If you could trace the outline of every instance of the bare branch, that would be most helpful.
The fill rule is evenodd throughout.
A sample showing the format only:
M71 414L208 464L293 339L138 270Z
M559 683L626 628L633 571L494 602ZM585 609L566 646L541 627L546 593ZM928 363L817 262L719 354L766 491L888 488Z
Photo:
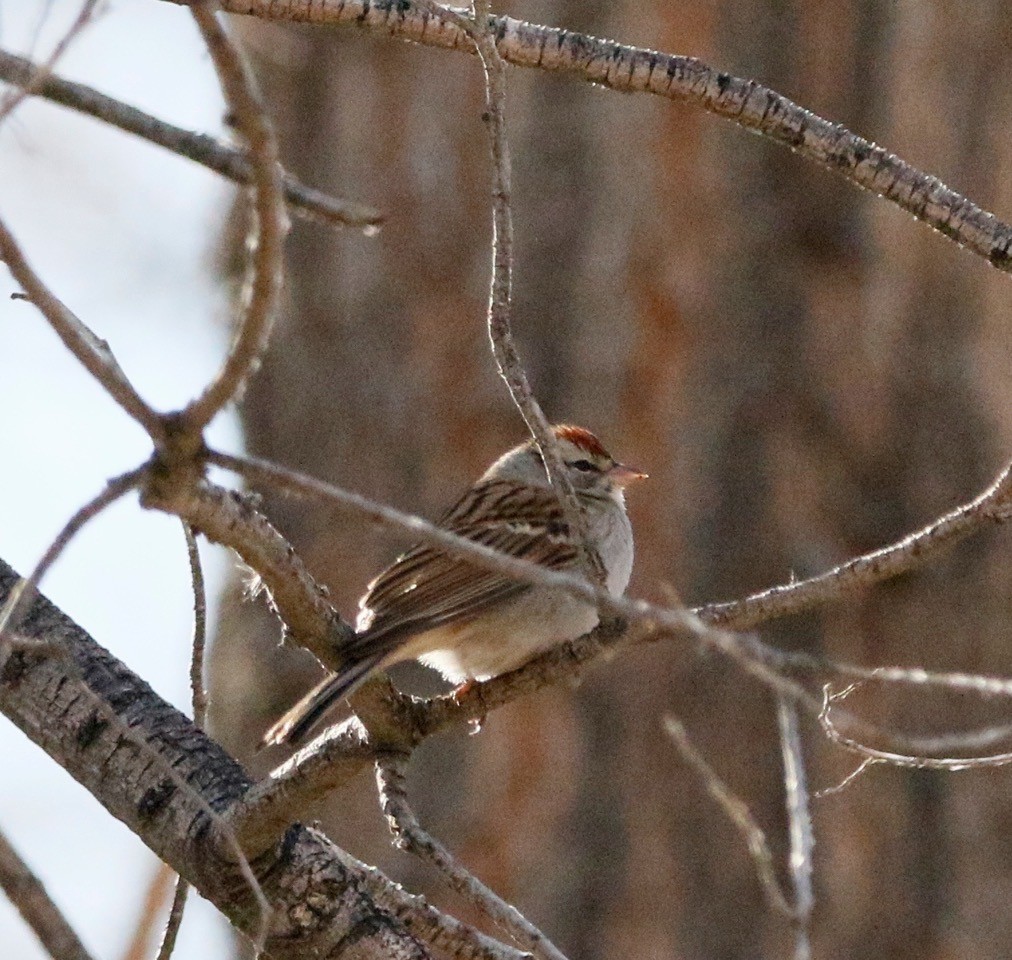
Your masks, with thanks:
M25 58L0 50L0 79L20 86L35 95L93 117L193 161L239 184L247 185L252 182L252 169L247 153L206 134L199 134L177 127L84 85L53 76L39 73L40 68ZM288 173L283 173L282 182L285 199L291 210L298 215L334 225L377 230L385 220L383 214L371 207L330 195L304 184Z
M123 474L109 481L103 491L75 513L53 541L28 577L21 580L11 592L5 604L0 609L0 661L4 660L5 634L17 628L24 613L35 599L38 583L84 525L125 494L139 485L144 473L144 467Z
M760 83L718 71L695 58L667 54L559 28L538 25L505 16L491 17L500 56L511 65L567 74L624 93L646 93L694 105L766 137L892 203L1005 272L1012 272L1012 227L930 175L836 123L824 119ZM433 21L429 5L403 0L227 0L221 6L228 12L252 15L263 19L349 26L429 46L472 51L472 43L464 28L448 14ZM196 0L168 0L187 6Z
M120 367L107 343L98 337L48 289L30 265L4 222L0 219L0 259L7 264L14 279L22 288L26 297L42 314L64 344L123 410L144 429L157 445L165 436L162 420L141 398Z
M235 849L225 814L252 785L247 773L214 742L44 599L36 597L26 622L37 639L59 639L70 658L44 657L23 650L12 654L0 670L0 709L160 857L185 876L239 928L254 938L262 928L264 915L247 871L246 855ZM356 944L351 955L359 960L424 960L430 954L364 894L358 878L338 858L334 847L323 836L293 824L280 842L257 852L256 869L272 908L267 949L273 960L301 960L307 956L337 956L342 945ZM0 561L0 599L7 596L19 577ZM322 910L305 910L305 902L325 904Z
M399 885L394 883L377 869L360 861L343 850L338 853L342 860L362 878L363 886L378 905L402 922L405 928L438 950L448 953L458 960L526 960L530 955L493 939L471 926L435 909L422 896L409 894Z
M253 232L248 241L252 249L246 306L230 351L221 369L202 394L185 408L181 417L191 433L197 433L240 391L257 366L267 346L278 307L283 277L283 243L288 227L283 195L277 143L251 71L242 54L217 19L218 4L212 0L194 0L190 7L216 69L225 99L234 117L236 127L248 145L253 187Z
M194 723L201 728L205 726L207 703L207 697L204 685L203 670L206 641L206 593L203 571L197 543L192 527L183 521L182 526L187 548L194 602L194 625L190 671L191 698ZM169 960L174 950L184 912L190 884L181 876L177 875L173 897L156 960Z
M538 447L549 480L556 492L567 523L574 532L580 545L581 563L593 579L602 585L606 582L606 573L601 560L587 538L584 514L564 466L551 426L533 393L513 336L511 323L513 244L511 161L505 121L506 87L504 63L499 55L489 21L489 5L487 1L476 3L470 17L432 0L417 0L419 6L437 18L455 24L469 38L482 64L485 81L485 110L482 116L488 132L492 171L492 206L493 220L492 265L487 312L487 325L493 354L499 373Z
M933 757L925 755L902 754L873 748L842 734L830 717L832 705L845 699L859 686L859 681L834 694L829 684L824 687L824 704L818 718L823 731L831 742L870 761L885 763L895 766L922 769L944 770L952 772L983 767L996 767L1012 764L1012 753L966 757ZM849 783L867 765L863 765L843 783Z
M54 48L44 63L37 66L33 65L32 70L21 85L21 89L9 92L0 103L0 124L18 107L25 98L33 95L51 74L56 64L66 51L73 40L89 24L99 0L84 0L77 17Z
M287 638L309 650L326 666L335 669L340 663L338 649L354 633L331 605L325 588L317 584L289 543L254 506L250 497L203 482L195 484L178 482L172 475L148 484L142 495L142 506L174 514L214 542L230 547L257 573L267 591L269 600L281 619Z
M778 725L780 734L784 772L784 781L789 830L790 850L788 865L794 889L793 918L795 929L795 960L811 960L810 919L814 904L814 896L812 880L814 869L813 855L814 837L797 710L795 704L778 696Z
M1012 514L1012 467L1006 466L997 479L977 497L893 544L852 559L818 576L773 587L738 601L708 604L695 610L706 622L738 629L747 629L768 620L804 611L903 573L923 564L966 537L989 526L1006 522Z
M721 778L694 746L683 724L671 714L666 714L663 721L665 729L683 758L693 769L700 778L707 792L715 800L744 839L755 866L764 893L771 906L790 919L795 919L795 910L777 877L772 853L765 833L753 816L747 805Z
M146 888L140 912L131 938L122 955L122 960L148 960L155 930L166 899L170 890L174 871L166 864L159 862Z
M91 960L91 956L59 909L50 898L43 885L9 842L4 834L0 831L0 887L36 935L53 960Z
M399 847L428 861L441 872L451 887L461 894L521 944L543 960L567 960L553 943L514 907L502 899L461 865L447 848L422 828L407 800L404 772L405 757L382 757L376 761L376 776L381 806Z

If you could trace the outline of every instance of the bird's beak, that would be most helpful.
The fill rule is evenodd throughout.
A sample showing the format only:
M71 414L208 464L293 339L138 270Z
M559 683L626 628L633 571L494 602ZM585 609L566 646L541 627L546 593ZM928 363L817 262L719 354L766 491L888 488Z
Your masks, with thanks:
M634 481L640 480L648 478L648 474L637 469L617 462L608 470L608 476L619 486L623 487Z

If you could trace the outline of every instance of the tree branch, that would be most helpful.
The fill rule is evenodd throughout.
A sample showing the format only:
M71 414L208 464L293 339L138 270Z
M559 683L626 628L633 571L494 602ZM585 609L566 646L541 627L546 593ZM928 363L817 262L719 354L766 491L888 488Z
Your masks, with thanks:
M501 57L511 65L564 73L623 93L645 93L692 104L781 144L809 160L882 197L1005 272L1012 272L1012 227L927 173L854 133L807 110L763 84L714 69L696 58L675 55L496 15L490 21ZM465 31L449 17L434 19L425 7L407 0L224 0L223 10L268 20L351 26L428 46L473 51ZM195 0L167 0L186 6Z
M4 222L0 219L0 260L6 263L14 279L22 288L28 300L39 310L67 348L124 411L144 429L157 445L164 440L165 433L162 419L139 395L118 364L107 342L98 337L68 308L51 292L31 266Z
M283 242L289 226L284 204L277 142L250 68L217 19L218 4L212 0L194 0L190 7L216 69L225 99L234 116L236 127L248 145L253 189L253 222L248 243L252 249L249 280L245 291L245 309L232 345L221 369L199 397L187 405L181 417L187 431L196 435L227 402L235 397L258 365L268 343L278 307L283 277Z
M90 955L60 910L52 901L41 882L22 859L4 835L0 831L0 887L36 935L53 960L93 960Z
M27 59L0 49L0 79L27 89L29 93L95 118L195 162L239 184L247 185L253 181L249 154L211 136L182 129L86 86L48 73L40 73L40 67ZM289 173L282 173L282 186L285 199L293 213L327 223L357 228L378 228L384 221L383 214L371 207L330 195L303 184Z
M67 657L45 656L24 648L11 652L0 665L0 709L162 859L171 865L252 939L260 927L260 909L217 822L252 786L248 775L229 755L42 597L36 597L22 626L29 636L58 643L66 650ZM276 960L298 960L310 956L356 960L421 960L429 954L365 893L364 879L342 861L334 847L321 835L296 824L276 844L261 851L252 866L271 907L271 923L265 950ZM20 578L0 560L0 602L6 598Z

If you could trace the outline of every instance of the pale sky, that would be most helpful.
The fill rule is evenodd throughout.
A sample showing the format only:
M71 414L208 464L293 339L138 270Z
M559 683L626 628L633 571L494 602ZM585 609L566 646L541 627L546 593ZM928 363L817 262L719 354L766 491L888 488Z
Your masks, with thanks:
M228 307L209 265L231 189L202 168L62 108L28 101L0 127L0 212L47 285L108 343L142 395L160 409L181 406L214 370L227 342ZM0 479L0 555L23 571L31 566L72 512L101 489L106 479L142 461L150 451L144 436L70 357L32 306L8 299L15 286L0 265L0 441L5 454ZM156 864L154 856L18 731L0 716L0 747L5 773L0 789L0 826L43 880L96 959L121 958ZM177 522L141 511L131 497L88 526L44 583L44 592L178 707L189 712L188 675L191 605L185 545ZM60 63L57 71L187 128L220 134L222 105L215 78L185 9L152 0L112 0ZM0 0L0 47L43 57L80 8L80 0ZM229 956L224 928L213 908L193 896L175 955L180 960ZM4 960L40 960L46 955L10 904L0 894L0 943ZM229 414L213 423L211 441L227 449L239 450L236 420ZM212 602L229 559L220 550L205 548Z

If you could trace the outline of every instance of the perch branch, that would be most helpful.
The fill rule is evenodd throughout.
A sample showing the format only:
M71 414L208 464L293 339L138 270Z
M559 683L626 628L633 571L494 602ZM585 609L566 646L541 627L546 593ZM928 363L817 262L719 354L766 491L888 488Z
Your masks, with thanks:
M199 134L177 127L84 85L42 72L40 67L27 59L0 49L0 80L17 85L35 95L97 119L195 162L238 184L247 185L252 182L252 169L247 153L206 134ZM357 228L378 228L384 221L383 214L373 208L327 194L303 184L287 172L281 177L285 199L293 213L327 223Z
M927 173L862 137L805 109L763 84L718 71L694 57L679 56L499 15L490 18L500 56L510 65L563 73L622 93L646 93L696 106L783 145L811 161L894 204L1003 271L1012 273L1012 227ZM351 26L427 46L473 51L473 45L464 28L450 15L434 17L429 6L408 0L223 0L223 10L268 20ZM195 0L166 0L183 6Z

